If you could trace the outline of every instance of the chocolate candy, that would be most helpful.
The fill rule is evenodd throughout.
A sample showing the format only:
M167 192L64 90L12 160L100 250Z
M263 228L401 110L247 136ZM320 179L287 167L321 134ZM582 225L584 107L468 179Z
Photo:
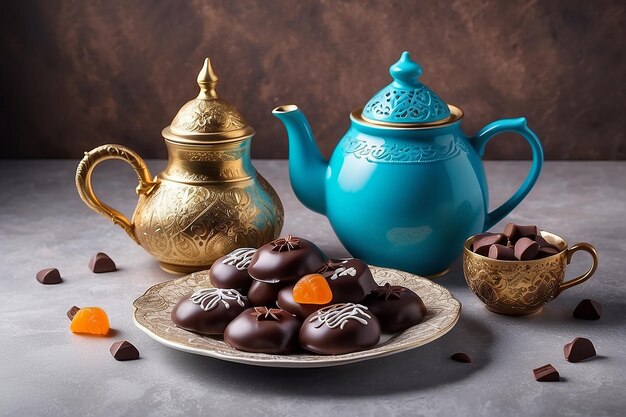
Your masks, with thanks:
M534 241L526 237L521 237L515 244L514 249L515 257L519 260L525 261L534 259L537 254L539 249L539 245Z
M271 283L253 280L253 282L248 291L247 297L252 306L274 306L277 299L279 291L288 284L283 282Z
M472 251L483 256L487 256L491 245L498 244L502 245L506 245L507 241L507 237L501 233L493 234L495 233L484 233L475 236L472 245Z
M74 320L73 319L76 314L80 309L80 307L74 306L67 311L67 316L70 320Z
M110 348L110 353L116 360L121 361L135 360L140 358L139 352L136 347L127 341L119 341L112 344Z
M573 312L573 317L578 319L593 320L597 320L601 318L602 310L601 304L596 301L589 299L583 299L576 307Z
M291 352L297 349L299 345L298 340L301 321L291 314L281 309L262 307L254 307L244 311L233 320L226 328L224 334L224 340L232 347L238 350L249 352L256 352L274 354L283 354Z
M558 372L550 363L539 368L533 369L534 376L536 381L545 382L552 382L560 380L560 376Z
M328 260L317 272L323 275L327 280L331 289L333 296L331 303L341 303L345 302L354 303L358 303L362 301L369 292L378 287L366 263L358 259L353 258L346 260Z
M408 288L400 286L391 286L388 282L384 286L380 286L374 289L362 302L374 316L378 319L382 332L389 333L394 333L403 331L422 321L427 312L425 305L419 296Z
M555 255L559 253L559 250L553 247L547 246L539 246L537 255L536 255L535 259L540 259Z
M369 312L366 306L352 303L340 303L325 307L310 315L304 322L300 330L299 337L300 345L310 351L321 354L343 354L367 349L377 344L380 339L380 324L374 315Z
M531 225L525 226L508 223L505 227L503 233L511 243L514 245L520 238L525 237L534 239L540 232L536 225Z
M101 273L112 272L117 270L116 266L112 259L107 255L105 253L99 252L90 259L89 264L89 268L95 273Z
M236 316L249 307L249 303L238 291L230 289L208 288L196 290L193 294L183 297L175 306L171 314L171 319L177 326L187 330L202 334L211 335L219 335L223 333L225 328Z
M504 260L516 260L515 256L514 249L510 247L498 244L494 244L489 248L488 257L493 259Z
M579 337L573 339L573 341L569 343L564 346L564 356L566 360L570 362L575 363L588 359L596 355L595 347L592 342L588 339Z
M294 281L305 275L313 272L319 268L328 258L315 244L305 239L289 235L275 240L259 248L253 256L248 269L249 274L256 280L272 283L283 281Z
M253 281L247 270L253 255L257 250L253 248L240 248L216 260L210 268L210 281L213 286L217 288L228 289L234 289L245 295L250 287Z
M462 352L458 352L453 354L450 358L455 361L457 362L464 363L472 363L472 358L466 353Z
M62 283L62 279L59 272L57 268L47 268L49 269L44 269L37 272L36 277L37 281L43 284L50 285Z
M294 301L293 296L293 291L294 285L290 285L283 288L279 291L276 304L280 308L294 315L302 320L306 318L321 308L330 305L328 304L301 304ZM271 283L266 285L272 285Z

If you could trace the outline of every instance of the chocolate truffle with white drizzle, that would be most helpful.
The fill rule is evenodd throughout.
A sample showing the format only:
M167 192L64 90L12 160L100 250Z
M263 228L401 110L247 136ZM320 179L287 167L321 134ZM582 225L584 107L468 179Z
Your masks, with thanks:
M340 303L325 307L310 315L304 322L300 330L299 339L302 347L313 352L321 354L343 354L367 349L377 344L380 339L381 330L378 320L364 305L351 303Z
M245 295L246 295L253 281L252 277L248 274L248 267L254 254L257 250L253 248L240 248L216 260L211 267L210 272L210 281L215 288L234 289Z
M345 260L332 259L327 261L317 272L324 276L329 284L333 295L332 303L341 303L345 302L352 303L360 303L369 292L378 287L367 264L359 259L354 258Z
M172 320L177 326L190 331L202 334L211 335L221 335L228 324L243 311L249 307L249 302L237 291L232 289L204 288L182 298L173 309L171 315Z
M308 240L290 235L287 235L271 242L259 248L253 256L248 269L248 273L256 280L270 283L294 281L309 273L318 269L329 258L314 243Z

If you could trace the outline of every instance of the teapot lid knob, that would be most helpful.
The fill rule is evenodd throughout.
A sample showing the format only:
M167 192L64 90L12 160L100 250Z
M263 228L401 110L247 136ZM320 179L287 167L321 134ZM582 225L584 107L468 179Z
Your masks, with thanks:
M211 63L210 58L205 58L203 66L199 73L197 78L197 82L200 88L200 92L197 98L200 99L205 99L218 98L215 88L219 79L214 70Z
M416 88L421 84L418 79L422 72L422 68L419 64L412 60L408 51L404 51L399 60L392 65L389 69L390 74L396 83L397 83L402 87L411 87Z

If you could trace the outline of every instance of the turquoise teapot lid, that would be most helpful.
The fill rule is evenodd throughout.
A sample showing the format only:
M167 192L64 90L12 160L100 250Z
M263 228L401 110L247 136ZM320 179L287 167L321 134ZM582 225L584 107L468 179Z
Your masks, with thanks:
M371 98L363 109L361 115L364 120L375 124L426 125L451 120L451 111L447 104L437 96L434 92L419 81L422 70L421 66L411 59L409 52L404 51L399 60L390 67L389 71L394 81L381 90Z

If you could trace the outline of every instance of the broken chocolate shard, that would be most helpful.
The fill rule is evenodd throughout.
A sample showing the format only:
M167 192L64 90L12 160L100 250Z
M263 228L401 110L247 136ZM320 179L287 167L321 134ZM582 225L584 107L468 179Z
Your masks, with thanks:
M125 361L139 359L140 355L136 347L127 341L119 341L112 344L110 348L110 352L115 359L119 361Z
M54 284L58 284L62 282L62 279L59 272L57 268L48 268L39 271L36 275L37 281L43 284L50 285Z
M455 361L457 362L464 363L472 363L472 358L466 353L462 352L458 352L453 354L450 358Z
M588 299L583 299L576 307L573 312L573 317L578 319L593 320L597 320L601 318L602 311L602 307L600 303L594 300Z
M99 252L90 259L89 264L89 268L95 273L101 273L112 272L117 270L116 266L112 259L107 255L105 253Z
M569 343L564 346L564 356L566 360L570 362L575 363L588 359L595 356L596 354L595 348L592 342L588 339L580 337L576 337L573 341Z
M533 369L534 376L536 381L545 382L552 382L560 380L560 376L558 372L550 363L539 368Z
M74 306L73 306L66 313L69 319L72 320L76 314L80 309L80 307Z

